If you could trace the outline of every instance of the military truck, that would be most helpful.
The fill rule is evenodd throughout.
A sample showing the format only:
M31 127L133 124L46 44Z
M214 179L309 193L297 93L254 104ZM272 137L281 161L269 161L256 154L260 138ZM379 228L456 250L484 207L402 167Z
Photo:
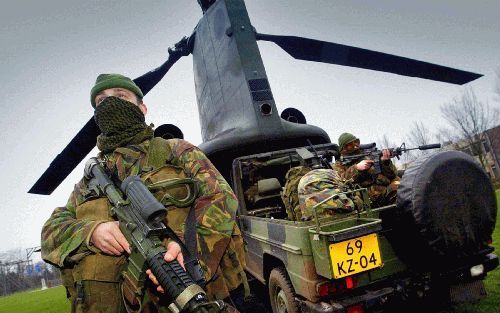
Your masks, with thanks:
M403 174L396 204L372 209L365 189L359 189L366 205L351 213L340 213L307 221L289 220L281 197L287 171L303 162L296 148L240 157L234 160L231 175L232 184L240 203L239 221L246 245L248 272L267 287L272 312L376 312L406 304L421 305L438 297L440 303L476 301L485 295L483 280L488 272L498 266L498 258L493 252L491 235L495 225L497 207L493 188L486 174L471 157L462 152L452 151L439 152L415 161ZM339 148L334 144L321 144L304 148L331 163Z

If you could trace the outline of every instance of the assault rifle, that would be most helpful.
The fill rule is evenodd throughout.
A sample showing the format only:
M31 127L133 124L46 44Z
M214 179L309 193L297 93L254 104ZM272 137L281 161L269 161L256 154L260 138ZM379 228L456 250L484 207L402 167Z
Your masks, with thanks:
M123 279L122 292L129 305L141 311L141 304L146 276L145 272L149 267L166 293L170 311L177 313L217 313L226 311L226 307L223 301L209 301L206 294L200 285L204 286L204 280L199 263L193 264L186 264L187 273L176 260L169 262L164 262L164 256L166 249L162 243L162 239L169 237L179 242L184 254L189 256L189 252L171 229L162 222L167 214L167 210L150 192L138 176L130 176L123 181L120 188L115 185L97 158L91 158L85 165L85 177L91 180L90 184L101 193L106 195L113 206L110 212L118 219L120 229L131 246L131 253L128 259L127 269L122 273Z
M349 155L340 157L342 164L346 165L351 163L357 161L365 159L369 159L374 161L373 166L375 175L381 173L380 160L381 155L382 157L382 151L377 149L376 143L372 143L368 144L360 145L360 149L364 152L356 155ZM406 148L404 141L400 147L387 149L391 152L391 157L397 157L398 161L403 152L407 152L413 150L424 150L440 148L442 144L433 144L423 145L413 148Z

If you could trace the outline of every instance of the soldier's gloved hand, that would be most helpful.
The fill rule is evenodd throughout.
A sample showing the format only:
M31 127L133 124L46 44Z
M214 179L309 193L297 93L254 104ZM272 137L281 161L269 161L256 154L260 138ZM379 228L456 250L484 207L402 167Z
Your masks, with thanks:
M183 256L182 254L180 245L178 243L171 241L167 246L167 250L164 256L164 261L169 262L175 260L185 269L184 264ZM157 286L157 291L161 293L164 293L164 289L160 286L155 276L151 271L149 268L146 272L146 273L149 277L149 279Z
M125 251L130 254L131 253L129 244L119 228L119 221L111 221L99 224L94 230L91 236L91 240L90 241L93 245L106 254L111 255L116 255L118 256L124 253Z
M388 160L394 156L392 155L391 150L387 149L383 149L382 152L382 156L379 158L382 160Z
M373 166L374 162L373 160L363 160L361 161L355 165L356 169L359 171L365 171L369 169Z

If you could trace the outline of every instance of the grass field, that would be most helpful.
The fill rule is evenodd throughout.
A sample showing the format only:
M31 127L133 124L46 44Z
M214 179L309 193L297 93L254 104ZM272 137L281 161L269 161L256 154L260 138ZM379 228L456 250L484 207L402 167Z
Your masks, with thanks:
M70 308L68 300L67 301L64 287L60 286L44 290L29 291L15 294L5 297L0 298L0 313L57 313L70 312Z
M26 313L55 313L70 312L70 306L65 294L65 289L61 286L41 291L31 291L19 293L5 297L0 297L0 313L9 313L13 312ZM498 268L489 273L485 282L488 295L486 299L475 305L463 305L457 306L445 311L441 311L438 313L491 313L500 311L500 268ZM496 228L493 234L493 243L497 256L500 251L500 222L497 221ZM500 204L500 189L496 191L497 200L497 204Z

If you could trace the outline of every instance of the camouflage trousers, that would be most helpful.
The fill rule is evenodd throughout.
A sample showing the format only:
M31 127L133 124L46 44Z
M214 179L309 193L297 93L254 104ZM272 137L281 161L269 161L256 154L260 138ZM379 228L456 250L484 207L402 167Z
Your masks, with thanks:
M368 193L373 207L379 207L389 205L396 203L397 190L400 183L400 179L396 178L387 186L375 184L367 187Z

